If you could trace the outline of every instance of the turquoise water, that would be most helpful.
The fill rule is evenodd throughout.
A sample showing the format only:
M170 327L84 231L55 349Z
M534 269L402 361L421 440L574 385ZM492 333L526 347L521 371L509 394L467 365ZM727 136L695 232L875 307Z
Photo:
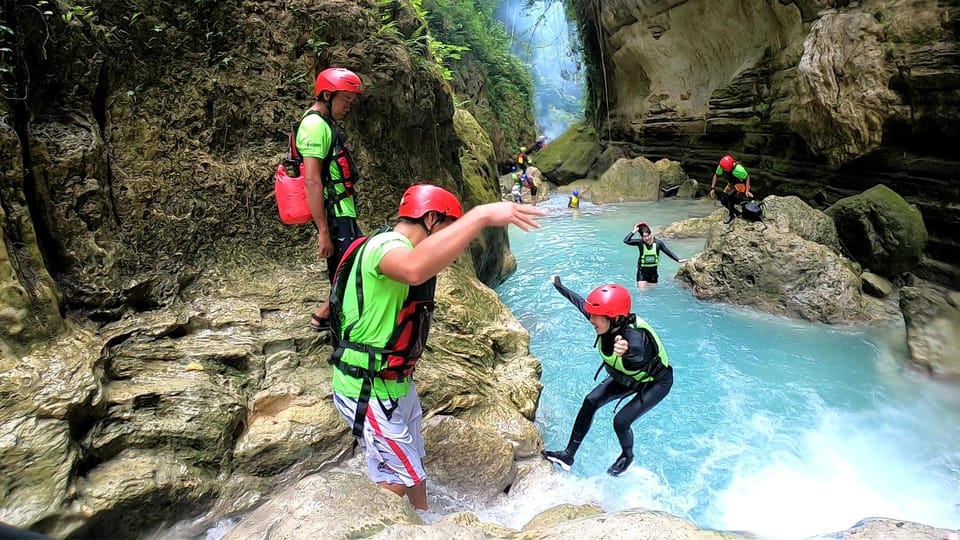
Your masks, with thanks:
M960 391L954 386L934 383L898 367L906 353L903 325L845 328L784 319L725 304L699 302L672 278L679 265L663 256L658 287L639 293L635 281L637 249L623 245L622 238L637 220L649 221L655 231L672 221L711 213L716 207L704 202L671 201L583 207L579 212L562 208L566 201L556 198L543 204L548 211L540 230L528 234L511 228L511 242L519 269L497 292L531 335L531 353L542 361L544 387L536 421L548 448L563 448L583 397L596 383L592 380L598 364L592 327L549 283L550 275L559 274L567 286L585 296L597 284L613 281L631 288L635 311L657 328L675 368L675 385L663 402L635 423L635 465L620 479L604 473L621 451L612 429L613 403L600 410L571 470L560 482L544 480L539 497L508 503L509 509L479 514L518 527L543 508L564 501L598 502L607 510L642 507L667 511L707 528L752 531L765 537L796 538L846 529L865 517L882 516L949 528L960 528ZM702 248L702 240L666 240L679 257L690 257Z

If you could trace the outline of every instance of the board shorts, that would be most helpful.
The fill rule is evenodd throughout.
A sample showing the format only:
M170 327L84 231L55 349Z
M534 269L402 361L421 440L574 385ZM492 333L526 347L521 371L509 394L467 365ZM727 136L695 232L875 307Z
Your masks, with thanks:
M376 483L401 484L407 487L412 487L427 479L422 460L425 455L425 448L421 430L422 418L422 410L415 385L411 383L407 394L398 399L396 408L388 418L381 403L375 396L371 396L363 428L363 437L358 441L364 455L371 480ZM333 392L334 405L349 426L353 426L358 400Z
M658 283L658 267L639 267L637 273L636 279L638 282L643 281L650 283Z

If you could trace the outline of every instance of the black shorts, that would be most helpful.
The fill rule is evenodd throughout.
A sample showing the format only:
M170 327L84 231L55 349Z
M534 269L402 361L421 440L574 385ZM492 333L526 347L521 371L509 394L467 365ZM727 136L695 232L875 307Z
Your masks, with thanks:
M363 235L355 218L351 217L333 217L328 220L328 225L333 247L332 255L326 259L328 279L332 285L336 269L346 251L355 239Z
M637 282L644 281L650 283L658 283L658 267L639 267L637 273Z
M530 188L530 192L531 196L536 196L538 192L538 188L535 186L531 186Z

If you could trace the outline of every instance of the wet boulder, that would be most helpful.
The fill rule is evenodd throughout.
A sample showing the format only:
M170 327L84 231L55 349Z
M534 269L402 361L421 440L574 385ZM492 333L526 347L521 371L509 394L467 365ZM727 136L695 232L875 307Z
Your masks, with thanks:
M566 184L572 181L586 177L601 153L597 136L594 130L585 124L578 124L573 126L538 153L535 163L540 169L547 180L554 181L560 184Z
M725 208L719 208L707 216L695 218L691 218L671 223L663 229L660 235L667 238L694 238L705 237L714 225L722 222L727 217L728 213Z
M927 243L928 236L921 213L915 206L908 203L899 195L885 185L878 185L859 194L839 200L826 210L826 214L834 219L841 244L853 259L871 271L887 277L895 277L916 267L920 261Z
M747 222L737 219L730 225L719 224L711 228L703 251L681 266L676 277L700 299L724 301L756 308L769 313L829 323L850 323L873 319L873 315L864 303L860 287L859 273L852 264L827 246L805 239L793 232L785 232L761 222Z
M513 447L494 429L465 421L449 415L436 415L423 423L423 434L426 450L423 462L432 484L443 486L462 496L490 501L512 484L516 474Z
M655 201L660 198L661 172L654 163L643 157L638 157L633 159L621 159L614 163L599 179L591 190L591 200L597 204L630 201Z
M941 288L922 283L916 286L901 287L899 301L904 320L906 324L907 338L911 364L921 370L937 377L960 379L960 292L948 292Z
M836 225L832 219L822 211L813 208L796 196L789 196L783 197L771 195L763 199L764 211L764 220L768 225L775 226L784 232L792 232L804 239L824 245L839 253L839 243Z
M270 538L274 540L297 540L307 538L368 538L394 524L424 525L422 520L404 498L374 484L364 475L339 472L325 472L304 478L292 486L272 496L270 500L249 514L225 536L223 540L248 540Z

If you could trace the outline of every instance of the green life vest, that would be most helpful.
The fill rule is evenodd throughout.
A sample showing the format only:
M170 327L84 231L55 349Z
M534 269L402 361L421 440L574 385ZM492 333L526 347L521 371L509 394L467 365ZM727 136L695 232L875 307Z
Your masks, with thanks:
M638 383L646 383L654 380L655 377L643 370L630 370L624 367L622 358L611 352L609 356L604 354L602 349L597 349L603 361L603 366L611 377L619 383L625 386L632 386ZM635 323L631 324L631 327L642 331L646 331L653 339L657 346L658 351L657 354L661 364L665 368L669 367L668 356L666 350L657 334L647 322L640 317L636 317Z
M658 245L655 241L652 246L648 246L645 242L641 242L641 247L640 266L644 268L658 267L660 258Z

